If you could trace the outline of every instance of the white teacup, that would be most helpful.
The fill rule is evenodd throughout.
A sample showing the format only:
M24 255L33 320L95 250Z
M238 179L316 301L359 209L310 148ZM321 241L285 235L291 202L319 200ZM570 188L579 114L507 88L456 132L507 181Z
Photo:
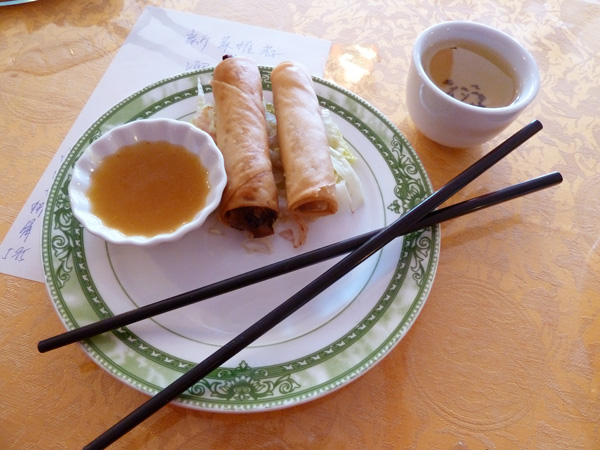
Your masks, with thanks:
M427 29L418 36L414 46L407 84L407 103L409 114L419 130L433 141L449 147L470 147L479 145L493 138L510 124L536 96L540 85L540 77L537 65L530 53L519 43L507 34L485 25L463 21L453 21L437 24Z

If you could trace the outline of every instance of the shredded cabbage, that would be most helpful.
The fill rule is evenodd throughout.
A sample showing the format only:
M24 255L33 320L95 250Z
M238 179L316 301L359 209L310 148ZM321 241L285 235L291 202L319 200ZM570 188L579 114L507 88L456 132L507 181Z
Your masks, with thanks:
M364 202L364 197L362 188L362 184L352 165L357 158L352 152L348 143L344 138L340 130L331 117L330 111L326 109L322 109L322 116L328 139L330 154L334 170L336 174L336 186L339 202L348 206L352 213Z
M198 91L196 112L191 121L193 125L210 134L213 139L216 137L216 133L215 110L213 105L207 103L206 100L200 78L198 77L197 84L198 82Z
M328 138L329 146L339 151L348 162L353 162L356 160L356 156L352 153L348 144L344 138L340 130L331 117L330 111L326 109L322 109L322 117Z

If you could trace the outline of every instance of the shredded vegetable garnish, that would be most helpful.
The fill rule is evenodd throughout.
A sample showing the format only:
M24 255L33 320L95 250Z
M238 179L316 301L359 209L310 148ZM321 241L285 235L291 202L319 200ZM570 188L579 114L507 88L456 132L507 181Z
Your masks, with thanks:
M336 174L336 185L338 196L338 200L341 204L346 203L352 213L361 206L364 200L362 184L352 165L356 160L356 156L351 152L349 144L344 138L339 128L332 119L329 110L323 108L322 115L328 138L330 150L330 154L334 170Z
M197 106L196 113L192 118L192 124L211 135L212 138L216 140L216 125L215 121L216 117L214 106L206 102L206 100L200 78L198 78L198 85Z

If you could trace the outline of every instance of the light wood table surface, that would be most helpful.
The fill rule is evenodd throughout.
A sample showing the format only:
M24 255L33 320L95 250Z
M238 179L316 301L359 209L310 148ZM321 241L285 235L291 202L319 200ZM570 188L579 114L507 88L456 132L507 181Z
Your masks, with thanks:
M452 199L453 203L556 170L565 176L560 186L443 224L440 262L431 294L415 325L387 357L358 380L320 399L291 408L256 414L229 414L205 412L169 405L114 444L113 448L343 449L592 449L600 446L600 5L596 0L374 1L181 1L97 0L86 2L43 0L25 5L0 7L0 238L4 237L51 159L146 5L152 5L325 39L333 43L324 77L356 93L383 112L403 133L419 155L436 189L499 143L501 138L473 149L454 150L436 145L417 131L407 113L404 93L412 43L422 29L445 20L471 20L494 26L512 35L531 51L540 66L542 85L537 99L506 132L513 132L536 117L545 125L541 133ZM146 395L122 383L97 366L77 345L40 355L35 347L39 340L64 331L43 284L0 274L0 449L78 449L146 400ZM340 61L350 57L364 72L352 79Z

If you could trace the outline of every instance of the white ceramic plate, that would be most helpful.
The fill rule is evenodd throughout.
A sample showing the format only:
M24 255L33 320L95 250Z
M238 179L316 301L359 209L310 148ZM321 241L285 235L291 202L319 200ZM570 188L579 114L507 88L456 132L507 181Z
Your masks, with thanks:
M178 241L147 248L112 245L83 230L71 212L67 191L74 163L91 142L114 126L141 118L165 117L189 121L196 109L198 79L211 102L210 84L212 69L185 74L153 84L116 105L87 130L65 159L49 194L44 221L42 245L46 281L55 308L68 330L240 273L389 224L432 192L429 180L417 156L398 129L373 107L348 91L319 78L313 78L321 105L328 109L358 157L355 168L363 184L366 203L353 214L345 210L312 223L306 244L298 250L278 235L268 238L269 252L250 252L244 247L245 235L219 225L214 217ZM432 227L396 240L176 399L187 407L215 411L260 411L291 406L322 396L356 379L384 357L401 340L420 313L432 285L439 256L440 227ZM99 365L126 383L149 394L156 393L334 264L332 260L98 336L81 344ZM266 100L271 100L269 68L261 68Z

